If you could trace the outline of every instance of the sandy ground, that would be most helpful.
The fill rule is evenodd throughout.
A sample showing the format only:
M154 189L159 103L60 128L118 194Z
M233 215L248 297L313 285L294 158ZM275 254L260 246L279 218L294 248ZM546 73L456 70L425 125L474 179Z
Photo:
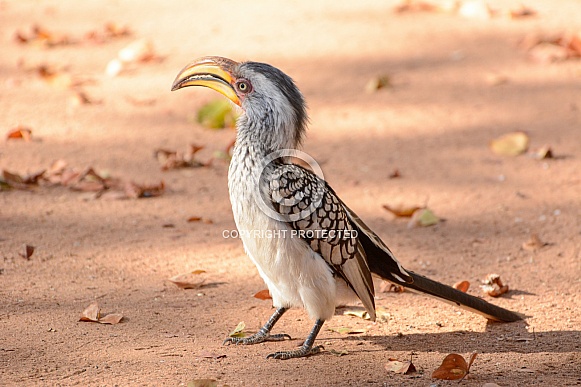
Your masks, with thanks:
M480 386L488 382L504 386L581 384L581 117L581 61L573 60L548 64L533 62L517 44L530 33L548 34L581 30L581 5L576 1L527 0L540 14L524 20L467 18L444 13L393 13L394 1L310 1L278 6L271 2L134 1L19 1L0 1L0 136L20 124L32 128L33 141L1 140L0 168L23 174L45 168L60 158L79 170L89 167L135 183L167 183L167 192L158 198L130 200L90 199L87 194L60 187L0 191L0 385L185 385L193 379L210 378L229 386L315 385L425 386L456 384L431 379L431 374L447 353L480 353L464 385ZM264 323L272 311L270 303L252 297L265 286L237 240L222 237L223 230L235 229L227 194L227 161L215 160L210 167L162 172L152 152L159 147L185 150L190 143L206 145L199 157L206 160L233 140L233 130L211 131L191 122L197 109L217 95L203 89L168 92L173 78L188 61L207 54L269 62L293 76L308 100L311 124L304 150L320 162L333 189L388 243L405 267L450 284L463 279L472 282L471 294L481 295L477 282L489 273L499 273L512 291L492 302L529 315L524 323L489 324L482 318L428 298L407 293L378 293L377 304L389 313L378 323L339 314L326 324L317 341L327 349L318 356L286 361L265 360L266 353L297 346L313 324L302 310L291 310L274 329L291 335L296 340L243 347L222 347L222 340L242 320L250 331ZM515 130L527 131L533 149L549 144L557 158L547 160L497 156L487 147L490 139ZM140 37L150 40L163 61L137 64L117 77L105 76L106 65L124 47ZM382 204L425 203L446 222L433 227L411 228L382 209ZM32 68L41 64L53 65L87 82L80 87L96 103L73 106L73 91L48 84ZM27 32L34 23L81 41L77 44L46 48L14 41L16 30ZM109 21L129 26L134 34L95 45L82 39L88 31L101 29ZM124 320L118 325L77 322L82 309L97 300L105 313L123 313ZM166 279L191 270L206 270L206 287L181 290ZM404 376L385 371L388 358L407 360L411 355L419 373ZM365 91L366 82L379 75L389 75L394 87L371 94ZM550 244L534 252L521 248L533 232ZM37 248L28 261L19 255L23 243ZM348 336L329 330L345 327L366 331ZM498 1L491 4L504 10L519 3ZM194 215L210 219L212 223L186 221ZM388 178L395 168L403 177ZM347 351L346 356L335 356L332 351Z

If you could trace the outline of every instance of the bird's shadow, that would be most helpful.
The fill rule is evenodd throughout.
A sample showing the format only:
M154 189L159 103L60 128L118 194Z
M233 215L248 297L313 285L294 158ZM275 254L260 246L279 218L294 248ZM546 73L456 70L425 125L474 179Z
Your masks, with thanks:
M346 336L344 340L365 340L371 342L387 351L401 351L458 353L477 352L483 353L500 352L533 353L552 352L556 353L577 352L581 350L581 331L577 330L565 331L544 331L536 332L528 330L526 321L521 321L508 324L492 322L487 323L485 332L461 331L434 333L418 333L372 336L368 335Z

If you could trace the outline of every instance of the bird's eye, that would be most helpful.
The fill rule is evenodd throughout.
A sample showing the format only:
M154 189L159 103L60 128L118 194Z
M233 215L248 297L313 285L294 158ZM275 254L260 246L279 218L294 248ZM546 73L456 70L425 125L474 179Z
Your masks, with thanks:
M237 89L241 92L245 94L250 92L252 90L252 86L251 85L248 81L244 80L241 80L236 83L236 85Z

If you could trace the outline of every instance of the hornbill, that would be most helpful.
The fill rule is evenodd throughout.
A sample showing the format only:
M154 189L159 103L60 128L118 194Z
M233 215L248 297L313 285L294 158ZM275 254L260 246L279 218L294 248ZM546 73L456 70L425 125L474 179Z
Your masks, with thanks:
M287 334L271 334L272 328L289 307L303 307L316 323L299 350L273 352L267 358L284 359L303 357L320 352L322 347L312 345L324 322L332 317L337 305L359 298L372 320L376 320L372 274L398 285L461 306L496 321L513 322L522 318L517 314L403 268L383 241L341 200L330 186L318 175L292 161L291 155L300 146L308 121L304 98L292 79L278 69L268 64L248 61L239 63L223 57L210 56L195 60L180 71L172 86L172 91L189 86L204 86L221 93L241 108L242 112L236 123L237 135L228 174L229 193L235 221L246 252L267 285L276 311L257 333L245 338L227 338L224 343L247 344L290 339Z

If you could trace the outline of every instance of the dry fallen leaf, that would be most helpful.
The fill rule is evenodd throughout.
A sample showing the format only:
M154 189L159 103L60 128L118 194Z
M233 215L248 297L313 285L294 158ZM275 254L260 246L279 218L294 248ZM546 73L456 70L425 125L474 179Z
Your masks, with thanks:
M470 282L466 281L459 281L461 282L456 282L452 287L461 291L462 292L466 293L470 287Z
M450 354L445 357L442 363L432 374L432 378L444 380L461 380L465 378L469 373L471 367L478 353L475 352L470 355L470 358L468 364L465 359L461 355L457 354Z
M520 44L521 48L529 53L530 58L539 63L544 64L572 59L577 59L581 58L581 30L574 32L566 32L556 35L543 35L531 34L525 37Z
M212 220L207 218L196 216L192 216L187 219L187 222L190 223L197 222L201 222L207 224L212 224L213 222Z
M435 225L442 221L442 220L433 213L430 209L426 208L422 208L415 211L412 216L408 224L408 228L419 227L426 227L430 226Z
M538 235L534 233L532 235L531 233L529 240L523 243L522 245L523 249L530 251L536 251L542 248L543 247L548 245L548 243L544 242L542 242Z
M93 199L103 197L119 199L132 198L145 198L163 195L165 191L165 185L163 181L156 185L141 185L131 182L125 182L119 179L110 177L105 173L98 173L91 167L85 168L82 172L76 169L68 166L65 160L56 160L48 170L43 170L23 176L4 170L2 172L2 190L12 188L24 190L28 190L42 182L46 186L61 186L66 187L74 191L85 192L94 192Z
M388 176L389 179L400 178L402 176L399 170L400 169L395 168Z
M190 144L189 149L187 152L176 151L159 148L154 151L155 156L161 165L161 170L164 171L183 168L190 168L207 167L212 163L198 161L195 157L196 153L203 149L205 147L194 144Z
M555 157L551 148L549 145L546 145L528 154L531 156L531 157L538 160L551 159Z
M99 316L100 309L98 305L99 304L95 302L91 304L82 312L82 313L79 321L98 322L100 315Z
M20 139L27 141L27 142L31 140L32 132L30 128L22 126L17 126L17 127L11 130L7 133L6 138L7 140Z
M492 297L498 297L503 294L508 292L509 288L508 285L504 285L501 280L499 274L489 274L483 282L483 285L481 285L482 290L487 294Z
M402 374L407 375L418 371L416 369L411 361L399 361L395 359L390 358L385 365L385 369L389 372L393 372L397 374Z
M122 314L115 313L111 313L99 318L98 322L102 324L110 324L112 325L117 324L122 320L123 316Z
M50 31L45 28L38 25L33 25L31 28L29 33L18 31L15 34L15 38L18 43L25 44L31 44L46 47L52 47L77 43L67 35Z
M88 105L99 104L103 101L91 98L87 93L81 90L75 90L71 96L69 98L69 105L73 107L77 107L83 105Z
M7 185L7 188L12 188L22 190L30 190L32 186L38 185L39 180L44 177L45 171L43 170L38 172L23 176L6 170L2 170L2 179L3 185Z
M34 246L26 244L24 244L23 246L22 244L21 250L19 253L20 256L28 260L29 260L32 255L33 255L35 248Z
M418 210L424 208L423 206L398 204L400 205L391 206L386 204L381 207L390 212L397 217L410 217Z
M195 270L189 273L181 274L169 278L169 281L173 283L180 288L185 289L196 289L202 287L207 278L204 276L199 276L200 274L207 273L203 270Z
M106 315L101 317L100 312L100 308L97 302L94 302L87 307L82 313L79 321L93 322L97 322L103 324L112 324L110 325L118 324L123 318L122 314L115 313Z
M268 289L264 289L256 293L253 297L262 300L267 300L272 299Z
M465 293L467 292L470 286L470 282L468 281L461 281L456 283L452 286L456 289L461 291Z
M386 75L380 75L369 80L366 85L364 90L368 93L373 93L381 89L387 88L391 88L393 86L390 77Z
M245 327L245 323L244 322L240 322L233 331L229 333L229 337L236 337L241 338L246 336L246 335L244 331Z
M105 43L110 40L118 38L125 37L132 35L132 32L128 26L119 24L114 22L107 22L100 30L96 30L90 31L85 34L84 39L87 42L97 44L101 44Z
M507 156L516 156L521 154L527 151L529 144L529 138L527 134L521 131L517 131L503 135L491 141L489 145L492 151L497 154Z
M357 317L361 319L368 320L370 319L370 317L366 310L362 309L347 309L343 311L343 315L347 315Z
M126 196L131 199L144 198L148 198L160 196L165 192L165 184L162 180L159 184L149 185L143 185L132 182L127 182L124 187L124 191Z

